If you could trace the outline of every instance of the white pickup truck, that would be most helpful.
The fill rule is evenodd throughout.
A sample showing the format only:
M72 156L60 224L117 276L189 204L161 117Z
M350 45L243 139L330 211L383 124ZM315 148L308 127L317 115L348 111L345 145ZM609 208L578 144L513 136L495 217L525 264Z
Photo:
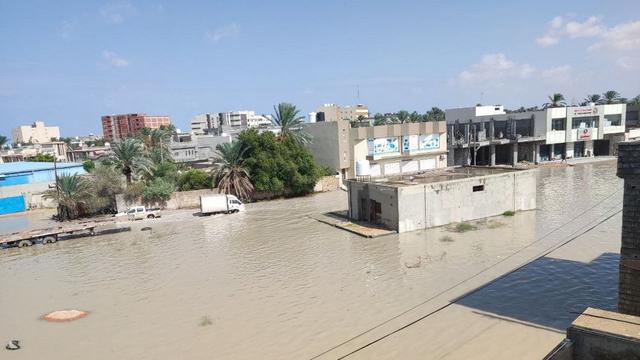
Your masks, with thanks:
M140 220L146 218L150 219L157 218L161 216L159 209L148 209L144 206L134 206L127 209L127 211L115 214L115 217L126 217L130 220Z

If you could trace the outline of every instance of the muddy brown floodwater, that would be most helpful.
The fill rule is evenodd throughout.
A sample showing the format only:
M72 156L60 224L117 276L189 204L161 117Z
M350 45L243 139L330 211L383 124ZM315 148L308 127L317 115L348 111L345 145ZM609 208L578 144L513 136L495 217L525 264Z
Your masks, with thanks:
M352 352L347 358L422 359L456 358L539 359L563 338L564 328L587 306L615 309L620 225L619 213L590 231L582 233L621 208L621 180L615 177L615 161L564 168L539 169L537 210L492 219L474 231L455 233L444 228L366 239L313 220L313 214L346 208L345 192L326 193L303 198L249 204L247 212L228 216L198 217L187 211L172 213L161 220L146 220L132 225L131 231L63 241L51 245L0 250L0 358L23 359L282 359L335 359ZM62 309L84 309L91 315L73 322L51 323L39 319L43 314ZM573 241L514 272L500 277L573 237ZM21 350L8 352L2 343L20 339ZM392 332L420 317L424 319L400 331ZM140 231L148 225L152 231ZM496 278L490 285L478 288Z

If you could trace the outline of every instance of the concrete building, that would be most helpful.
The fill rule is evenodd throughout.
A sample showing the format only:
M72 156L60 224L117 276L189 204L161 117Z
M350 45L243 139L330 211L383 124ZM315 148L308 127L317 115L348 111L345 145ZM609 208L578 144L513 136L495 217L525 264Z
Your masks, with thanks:
M353 220L370 222L401 232L411 231L498 215L506 211L514 211L536 209L536 177L535 170L517 170L497 168L457 167L407 175L398 175L377 179L362 177L347 180L349 209L348 216Z
M368 107L362 104L358 104L354 106L341 106L334 104L324 104L316 109L316 121L324 121L329 122L345 120L349 121L353 120L357 120L361 117L366 118L369 116Z
M50 142L54 139L60 139L60 134L59 127L55 126L45 126L44 121L36 121L31 125L26 125L17 127L12 130L12 140L14 144L25 143L39 143Z
M615 155L617 143L625 139L626 104L597 105L593 104L589 106L577 106L550 108L536 111L514 112L507 113L502 106L480 106L446 110L446 120L450 136L448 140L450 165L459 165L480 164L484 165L507 164L514 165L520 161L537 162L568 158L605 155Z
M19 162L27 160L41 154L47 154L55 157L58 162L66 162L68 159L69 148L65 142L59 141L47 141L49 142L36 143L29 145L24 145L2 150L0 150L0 162Z
M130 113L132 114L106 115L101 118L103 130L103 136L105 141L112 141L136 135L141 129L145 128L156 129L162 126L167 126L171 125L171 120L169 116L157 116L138 113Z
M232 135L202 135L180 134L175 136L174 137L170 145L170 150L174 161L184 163L204 162L209 161L215 157L216 147L220 144L232 142Z
M447 167L446 123L442 122L408 123L366 127L351 128L350 123L346 121L335 121L305 124L305 129L313 138L307 146L318 163L329 166L342 174L343 179L355 177L356 162L366 159L370 165L370 172L372 177L379 177Z
M272 119L271 115L260 115L255 113L255 111L234 111L232 112L208 113L197 115L191 120L191 130L195 135L214 134L220 135L220 128L226 126L233 127L251 128L264 127L272 126Z

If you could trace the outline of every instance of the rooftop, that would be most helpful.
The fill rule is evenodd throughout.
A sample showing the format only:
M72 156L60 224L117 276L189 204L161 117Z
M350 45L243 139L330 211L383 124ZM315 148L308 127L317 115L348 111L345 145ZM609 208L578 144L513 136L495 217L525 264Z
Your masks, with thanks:
M28 173L38 171L54 170L54 162L10 162L8 163L0 163L0 175L6 175L20 173ZM57 163L57 167L60 169L65 168L80 167L83 165L79 163Z
M370 183L395 187L399 187L438 183L443 182L490 175L496 175L516 172L525 170L503 167L451 167L449 168L427 171L420 173L402 175L398 175L372 179L366 182Z

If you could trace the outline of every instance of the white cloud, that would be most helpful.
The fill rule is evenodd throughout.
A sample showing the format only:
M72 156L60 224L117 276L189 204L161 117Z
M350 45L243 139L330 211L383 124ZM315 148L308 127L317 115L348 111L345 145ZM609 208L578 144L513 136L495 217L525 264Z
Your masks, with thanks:
M233 23L216 29L212 31L207 31L205 34L205 38L210 41L216 43L226 38L233 38L237 36L240 32L240 28L237 24Z
M565 79L569 78L571 67L568 65L563 65L556 67L552 68L543 70L539 73L542 78L549 79Z
M555 16L548 24L546 33L541 37L537 38L536 41L541 47L548 47L558 44L562 38L579 38L596 37L601 35L607 31L606 26L602 25L601 17L591 16L582 22L578 21L568 21L560 16Z
M608 29L602 36L602 40L598 43L591 47L591 49L595 49L604 48L623 51L627 51L640 50L640 21L620 24Z
M536 41L540 46L545 47L553 46L559 42L559 38L550 35L546 35L544 36L536 39Z
M129 66L129 61L120 56L115 53L110 51L105 50L101 53L104 60L105 60L107 64L113 67L125 67Z
M100 10L100 14L108 21L114 24L119 24L123 22L128 18L137 15L137 10L131 3L123 1L123 2L110 3L103 6Z
M69 38L75 30L77 26L77 20L66 20L64 21L63 21L58 32L58 35L62 38Z
M528 78L535 72L535 68L528 64L518 64L510 60L502 53L496 53L483 55L479 63L471 65L469 69L462 71L458 76L458 80L462 82L478 82L490 80L496 81L508 78Z

